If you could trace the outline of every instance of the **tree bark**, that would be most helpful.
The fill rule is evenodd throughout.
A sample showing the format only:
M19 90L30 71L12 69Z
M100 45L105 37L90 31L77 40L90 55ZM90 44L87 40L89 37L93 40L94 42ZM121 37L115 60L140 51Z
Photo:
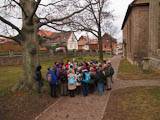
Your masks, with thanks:
M99 59L100 63L103 63L103 51L102 38L101 36L98 37L99 45Z
M28 1L24 0L20 0L20 2L25 11L26 11L27 15L27 17L23 12L22 17L22 21L23 21L21 33L22 33L22 38L21 43L22 47L23 63L23 74L21 83L19 87L20 88L24 87L30 90L36 90L37 84L36 80L33 79L33 74L35 73L36 69L36 67L40 64L39 55L39 49L38 32L38 19L34 13L34 15L32 18L33 12L33 8L35 8L35 1L32 0Z
M23 76L22 81L25 87L31 90L36 90L36 85L37 87L36 83L37 83L32 77L35 72L36 68L40 63L39 56L39 47L37 37L37 32L36 32L37 30L32 31L32 30L30 31L24 31L24 35L23 50L22 49L23 53Z

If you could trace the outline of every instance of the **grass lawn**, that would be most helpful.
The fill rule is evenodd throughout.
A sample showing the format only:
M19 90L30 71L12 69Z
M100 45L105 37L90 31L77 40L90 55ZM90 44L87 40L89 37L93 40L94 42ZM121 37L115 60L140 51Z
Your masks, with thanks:
M111 95L107 109L103 120L160 120L160 88L158 87L138 87L134 88L127 88L122 90L114 91Z
M14 85L18 82L20 81L22 74L22 66L20 65L18 66L0 66L0 93L6 89ZM53 66L55 61L44 61L46 62L41 62L42 68L42 72L44 79L45 77L46 72L47 74L47 69L49 66ZM85 56L81 57L77 57L78 62L80 62L84 59L87 59L85 60L89 61L94 57L92 56ZM109 58L112 56L104 56L104 58ZM67 59L64 59L64 63L65 62L69 59L65 58ZM98 56L93 56L96 57L98 60ZM72 58L70 58L70 61L72 61ZM59 61L61 60L56 60Z
M131 64L125 59L124 59L122 60L121 60L118 72L118 78L124 80L139 80L143 79L141 80L146 79L155 79L160 80L160 71L148 70L150 71L146 73L142 71L143 70Z

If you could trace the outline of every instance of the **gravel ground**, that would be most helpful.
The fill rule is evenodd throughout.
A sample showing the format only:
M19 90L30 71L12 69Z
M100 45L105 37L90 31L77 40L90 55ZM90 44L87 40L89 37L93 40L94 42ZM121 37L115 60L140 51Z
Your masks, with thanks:
M109 100L110 95L112 91L129 87L138 86L160 86L160 81L150 81L146 80L140 81L131 81L133 80L126 81L120 80L116 78L117 73L121 57L119 56L114 56L111 61L113 66L115 70L115 74L113 79L114 81L113 88L111 92L106 91L104 92L102 96L98 96L98 93L96 92L93 94L88 94L90 95L86 97L80 96L76 96L73 98L67 97L59 98L59 99L56 103L51 106L38 116L35 118L38 120L100 120L103 118L104 112L107 106L107 104Z

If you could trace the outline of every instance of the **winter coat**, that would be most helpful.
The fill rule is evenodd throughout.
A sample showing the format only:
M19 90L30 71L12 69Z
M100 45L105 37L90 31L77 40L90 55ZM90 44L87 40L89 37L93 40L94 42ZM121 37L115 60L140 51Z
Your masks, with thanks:
M96 72L94 71L92 71L89 73L91 77L90 84L94 84L96 81L97 77L96 76Z
M76 88L76 80L74 84L69 84L68 82L68 90L75 90ZM71 73L68 74L68 79L72 77L76 78L75 77L75 74Z
M53 71L49 70L46 75L47 80L48 78L48 74L51 74L52 79L53 80L49 83L53 85L53 84L57 84L58 82L58 81Z
M68 81L67 72L64 70L60 70L59 77L60 81L64 83L68 83Z
M114 68L113 70L112 66L107 66L105 69L105 76L108 77L112 77L114 73Z
M76 78L75 76L76 80L76 86L81 86L82 76L82 74L78 72L76 74Z
M97 82L100 83L104 83L106 79L106 78L103 72L102 71L98 71L97 74Z

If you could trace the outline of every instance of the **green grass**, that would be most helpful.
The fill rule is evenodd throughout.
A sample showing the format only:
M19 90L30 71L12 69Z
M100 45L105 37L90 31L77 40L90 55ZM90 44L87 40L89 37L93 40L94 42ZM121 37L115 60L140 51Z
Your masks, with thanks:
M138 67L131 64L125 59L124 59L122 60L121 60L118 72L118 78L122 79L123 80L136 80L151 79L155 79L160 80L160 72L158 71L149 70L149 72L145 73L147 72L143 72L143 70Z
M2 90L3 91L9 88L17 83L21 80L22 72L22 66L21 65L17 66L0 66L0 94ZM44 61L46 62L41 62L42 68L42 73L44 78L45 78L45 74L46 74L48 70L47 69L48 67L53 66L55 61ZM92 56L80 56L82 57L77 57L78 62L80 62L84 59L87 59L85 60L89 61L94 57ZM66 58L62 60L64 60L65 63L68 59L69 59L71 62L73 58ZM111 56L104 56L104 58L109 58L113 56ZM97 58L98 60L98 56L94 56ZM56 60L59 61L61 60Z

